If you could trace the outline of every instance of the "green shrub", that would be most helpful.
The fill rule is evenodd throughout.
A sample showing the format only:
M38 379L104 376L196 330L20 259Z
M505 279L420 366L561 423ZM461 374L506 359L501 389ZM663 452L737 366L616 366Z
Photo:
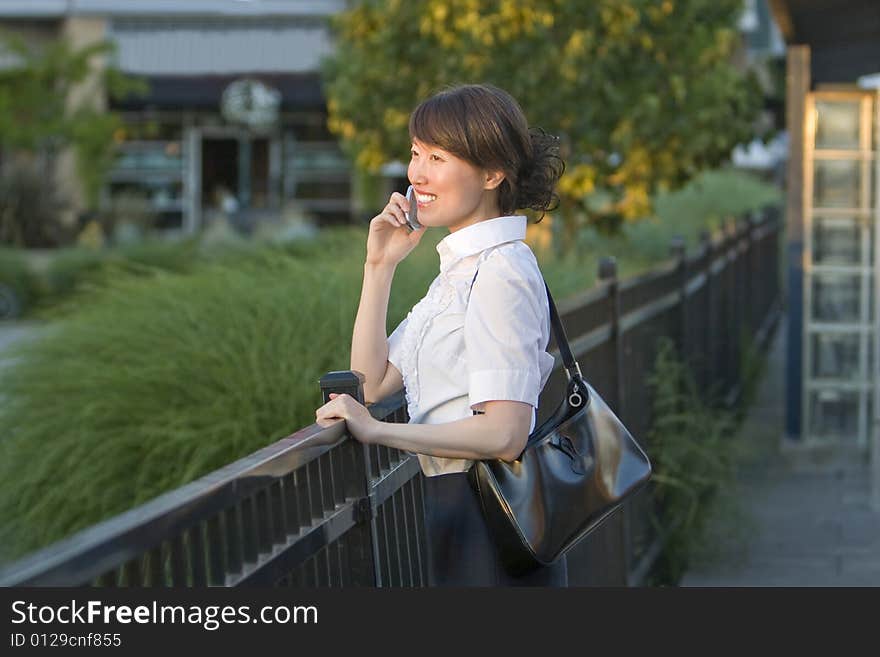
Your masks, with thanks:
M670 242L674 236L681 236L689 249L697 248L702 230L718 230L725 217L736 217L782 200L778 188L761 180L751 173L731 169L704 172L679 191L659 194L654 201L656 216L625 224L619 234L609 235L591 227L582 228L577 235L577 249L566 250L565 255L543 254L538 258L549 281L551 276L559 279L556 287L550 286L557 298L595 284L599 260L604 256L614 256L618 265L618 277L622 279L649 270L669 257Z
M45 275L45 298L41 299L40 310L42 315L49 318L62 316L74 311L89 301L96 287L100 287L105 280L128 276L143 276L159 271L186 273L192 270L200 257L195 239L178 241L149 241L137 244L99 250L78 247L61 250L50 259Z
M10 248L0 248L0 319L13 319L26 314L40 295L40 282L29 266L26 258L21 252Z
M180 273L187 273L191 271L198 261L198 241L193 238L177 241L165 241L153 240L125 246L118 247L112 257L130 265L133 273L145 270L156 269Z
M736 462L742 457L742 445L733 439L732 433L735 423L731 413L698 391L691 374L678 358L672 340L661 338L649 383L653 393L652 426L648 436L649 452L652 460L654 493L660 512L653 516L654 529L665 539L663 551L653 570L652 583L656 585L675 585L686 571L696 551L708 551L708 521L721 505L727 513L736 513L736 509L730 507L731 499L723 494L731 489L735 481Z
M84 248L69 248L61 251L53 257L47 268L45 275L46 283L46 298L43 305L49 306L59 304L73 295L84 283L97 280L103 270L106 260L106 255L100 251Z
M698 246L700 233L704 230L717 230L727 217L739 217L748 212L757 210L767 205L781 203L782 194L778 187L763 181L750 172L733 169L722 169L703 172L679 191L659 194L655 202L656 217L644 221L627 224L624 228L624 240L630 249L647 261L656 261L667 257L670 240L674 234L683 237L690 248Z
M91 302L53 323L43 337L16 349L17 360L0 382L0 423L6 431L0 449L0 540L9 558L46 544L181 485L312 423L320 398L317 379L327 371L348 368L350 341L362 274L361 259L301 260L268 249L241 261L202 265L187 276L155 271L150 276L109 278L93 288ZM401 268L391 322L401 319L426 286L414 263Z

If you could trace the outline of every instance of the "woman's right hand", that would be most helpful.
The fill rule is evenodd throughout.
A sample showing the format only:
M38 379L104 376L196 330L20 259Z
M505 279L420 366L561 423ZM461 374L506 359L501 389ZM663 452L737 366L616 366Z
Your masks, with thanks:
M401 193L394 192L382 212L371 220L367 243L367 264L397 265L401 261L411 252L420 241L425 231L424 228L414 231L409 228L405 219L404 210L408 208L408 201Z

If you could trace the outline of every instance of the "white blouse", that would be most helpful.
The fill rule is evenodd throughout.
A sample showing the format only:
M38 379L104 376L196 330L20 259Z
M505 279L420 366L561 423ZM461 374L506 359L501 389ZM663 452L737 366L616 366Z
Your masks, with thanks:
M519 215L500 217L479 222L450 234L436 246L440 257L440 273L431 284L427 293L388 337L389 361L402 373L410 423L437 424L466 418L488 400L510 400L524 402L537 408L539 395L552 371L554 359L546 350L550 333L549 306L543 279L532 251L525 243L526 217ZM466 471L473 464L471 460L442 458L418 454L422 470L427 477ZM535 428L535 415L533 411L530 431Z

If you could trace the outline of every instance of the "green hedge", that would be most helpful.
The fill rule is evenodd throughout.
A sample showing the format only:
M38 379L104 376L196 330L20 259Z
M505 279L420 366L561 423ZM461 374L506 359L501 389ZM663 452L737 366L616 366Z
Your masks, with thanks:
M40 281L29 265L27 259L20 251L10 248L0 248L0 320L17 318L27 313L35 302L41 293Z

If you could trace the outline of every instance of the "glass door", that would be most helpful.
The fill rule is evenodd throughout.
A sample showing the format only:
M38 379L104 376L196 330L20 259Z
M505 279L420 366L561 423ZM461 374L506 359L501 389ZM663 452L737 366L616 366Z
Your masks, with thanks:
M815 92L808 95L805 144L804 347L803 424L807 440L844 442L866 447L873 422L877 364L878 287L876 271L878 244L878 212L877 111L876 94L857 92Z

